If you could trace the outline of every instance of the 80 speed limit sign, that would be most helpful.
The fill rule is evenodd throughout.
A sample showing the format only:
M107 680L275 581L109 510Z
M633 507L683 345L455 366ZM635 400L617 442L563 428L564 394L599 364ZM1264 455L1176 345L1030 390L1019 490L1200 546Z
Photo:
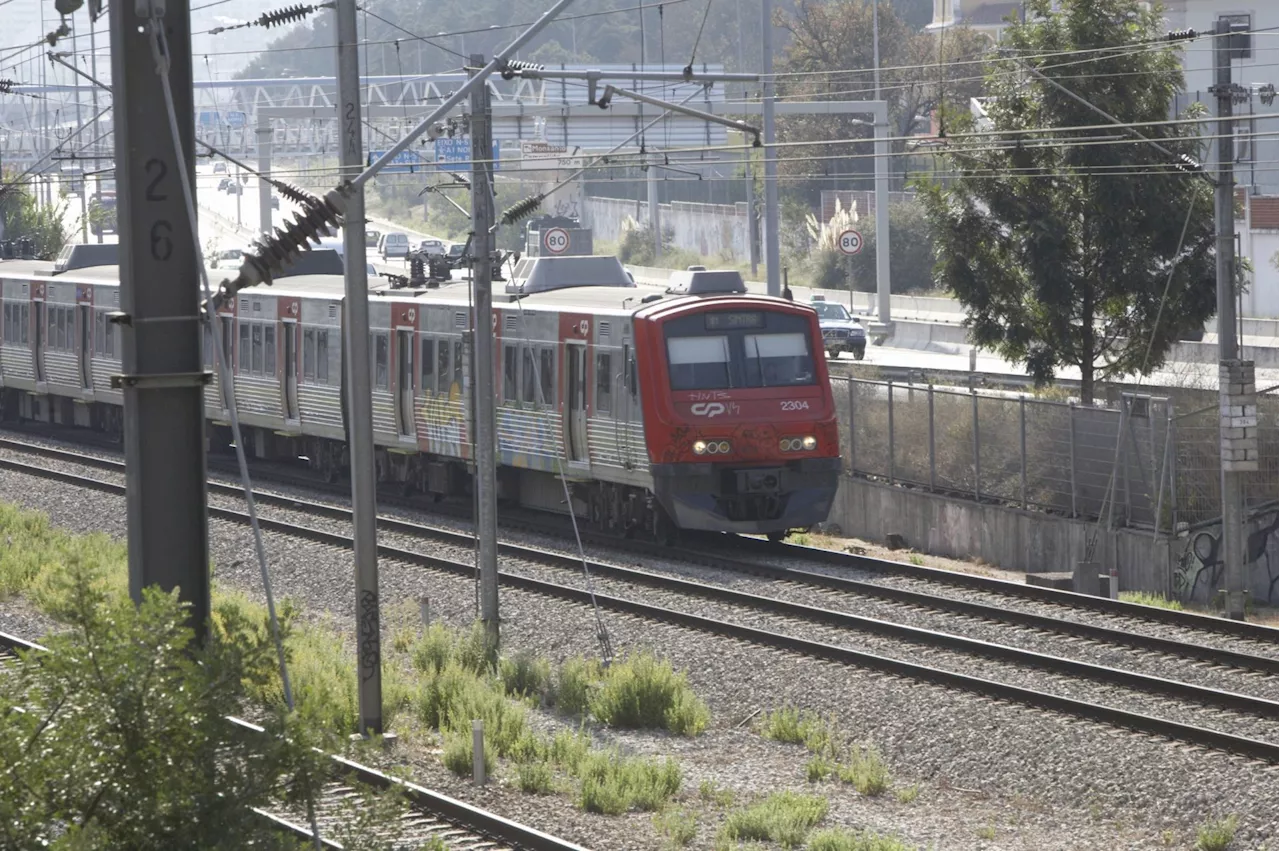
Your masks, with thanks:
M862 250L863 244L863 237L857 230L845 230L840 235L838 241L839 250L846 255L853 255L857 254Z
M547 230L543 236L543 244L549 253L554 254L562 254L568 250L570 243L570 238L568 232L563 228L556 227Z

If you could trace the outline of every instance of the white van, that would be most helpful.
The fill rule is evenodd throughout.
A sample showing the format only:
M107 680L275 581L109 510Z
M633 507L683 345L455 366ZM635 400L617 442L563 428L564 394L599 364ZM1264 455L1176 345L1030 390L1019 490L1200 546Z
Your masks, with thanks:
M410 253L410 242L408 236L401 232L390 232L381 236L377 250L385 262L390 257L404 258Z

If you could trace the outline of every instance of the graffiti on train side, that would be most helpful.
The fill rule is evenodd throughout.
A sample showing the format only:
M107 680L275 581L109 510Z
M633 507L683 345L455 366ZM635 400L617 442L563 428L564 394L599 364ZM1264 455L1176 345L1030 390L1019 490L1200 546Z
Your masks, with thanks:
M420 429L419 434L425 438L434 450L456 455L460 455L466 436L466 421L460 385L456 384L451 385L448 394L430 394L422 401L419 411Z
M504 464L517 467L542 470L558 470L557 456L561 449L559 417L552 411L537 411L500 407L496 411L497 427L499 442L499 460Z

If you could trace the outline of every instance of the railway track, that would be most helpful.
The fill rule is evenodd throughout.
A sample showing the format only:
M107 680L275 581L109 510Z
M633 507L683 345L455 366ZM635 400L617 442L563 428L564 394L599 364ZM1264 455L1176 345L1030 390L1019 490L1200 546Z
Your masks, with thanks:
M792 652L964 690L1275 763L1280 762L1277 744L1272 738L1279 706L1268 698L1110 667L894 622L611 563L588 561L589 570L624 593L598 593L595 598L605 608ZM580 603L591 600L585 587L563 582L566 567L580 572L583 561L578 556L503 542L500 551L509 563L518 560L533 566L501 573L506 586ZM465 576L475 573L469 559L442 557L440 543L469 549L474 540L467 534L384 517L379 520L385 538L408 539L408 546L430 540L433 553L383 543L379 548L382 558ZM1243 677L1262 678L1261 694L1274 695L1275 661L1264 656L1163 640L1141 640L1141 651L1192 660L1192 665L1230 667ZM770 572L780 581L823 588L823 593L850 595L866 590L860 585L847 586L836 576L753 564L751 570ZM263 529L333 546L350 547L350 538L330 530L263 516ZM262 493L258 503L331 520L351 520L346 508ZM121 493L121 485L4 459L0 465L86 487ZM213 506L209 516L237 523L248 522L243 512ZM1017 628L1052 629L1052 619L1033 620L1025 614L1015 616ZM1118 640L1110 631L1072 626L1092 642ZM690 597L712 602L712 616L687 611ZM899 590L892 593L912 607L935 604ZM1002 613L970 608L963 616L994 620ZM109 469L118 462L97 458L84 463ZM980 660L978 676L956 668L974 668L971 659ZM211 494L225 487L227 495L236 489L211 483ZM1089 699L1079 699L1082 684L1088 684ZM727 560L721 567L741 568L743 563ZM862 648L847 646L853 635ZM560 575L545 579L547 568Z
M391 777L377 770L334 754L331 758L334 779L325 785L322 795L315 803L323 848L339 850L343 846L331 838L344 818L351 818L352 806L359 806L358 793L350 781L355 780L366 786L381 790L398 787L408 808L397 824L378 826L379 839L398 849L419 849L436 837L449 848L468 851L584 851L583 847L417 785ZM312 837L304 816L281 807L254 810L282 831L309 842ZM16 662L16 651L45 650L42 646L0 631L0 676L7 666ZM227 722L265 736L263 728L242 719L229 717Z

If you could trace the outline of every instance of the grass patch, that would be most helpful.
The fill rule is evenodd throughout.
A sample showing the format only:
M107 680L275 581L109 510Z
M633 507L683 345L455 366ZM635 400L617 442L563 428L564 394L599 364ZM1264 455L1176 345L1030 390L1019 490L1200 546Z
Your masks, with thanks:
M578 771L581 781L579 803L585 811L609 815L621 814L633 808L643 811L658 811L680 789L681 775L677 763L670 758L659 762L625 757L615 751L589 753L579 762Z
M810 851L911 851L911 847L894 837L885 836L872 832L852 832L839 827L815 832L810 837L806 847Z
M810 830L826 816L829 805L824 797L800 795L790 792L772 793L766 798L744 809L731 813L722 827L721 834L724 838L739 841L768 841L777 842L785 848L794 848L803 844Z
M831 728L813 713L791 707L783 707L764 715L759 727L760 733L764 738L791 744L804 744L812 753L822 754L830 749L832 742Z
M451 772L460 777L469 777L473 776L474 743L469 730L465 733L457 732L446 734L443 756L443 763ZM483 758L486 776L493 774L495 763L493 751L486 735L483 747Z
M594 659L579 657L573 657L565 661L560 667L555 695L557 708L564 714L577 715L586 715L590 710L590 703L593 686L600 680L602 669L599 662Z
M24 510L9 504L0 504L0 537L5 545L0 548L0 601L24 593L38 609L51 614L66 609L69 582L65 581L67 566L74 563L86 566L110 594L127 594L127 553L124 545L103 534L73 535L52 526L45 514Z
M517 787L523 792L535 794L550 794L554 789L553 770L547 762L532 761L518 764L516 775Z
M914 553L909 555L908 559L911 564L918 566L923 566L925 563L924 559L921 555Z
M990 825L985 825L977 830L976 833L977 837L984 840L991 841L995 839L997 834L994 826Z
M919 797L920 790L918 785L914 784L910 786L898 789L896 793L896 797L899 802L905 804L909 804L915 801Z
M1222 819L1208 822L1198 829L1195 851L1226 851L1234 840L1238 825L1238 818L1235 814Z
M515 697L535 700L539 702L551 698L552 677L550 662L527 651L522 651L510 658L503 658L499 664L499 674L507 694Z
M666 838L670 847L684 847L694 840L697 834L697 818L695 812L684 810L668 809L654 816L654 825L656 830Z
M1163 594L1141 591L1122 592L1118 595L1120 600L1127 602L1178 611L1185 610L1182 602L1166 598Z
M837 768L838 777L844 782L852 785L860 794L872 797L880 796L889 788L890 776L888 769L878 751L871 747L854 746L850 751L848 759Z

